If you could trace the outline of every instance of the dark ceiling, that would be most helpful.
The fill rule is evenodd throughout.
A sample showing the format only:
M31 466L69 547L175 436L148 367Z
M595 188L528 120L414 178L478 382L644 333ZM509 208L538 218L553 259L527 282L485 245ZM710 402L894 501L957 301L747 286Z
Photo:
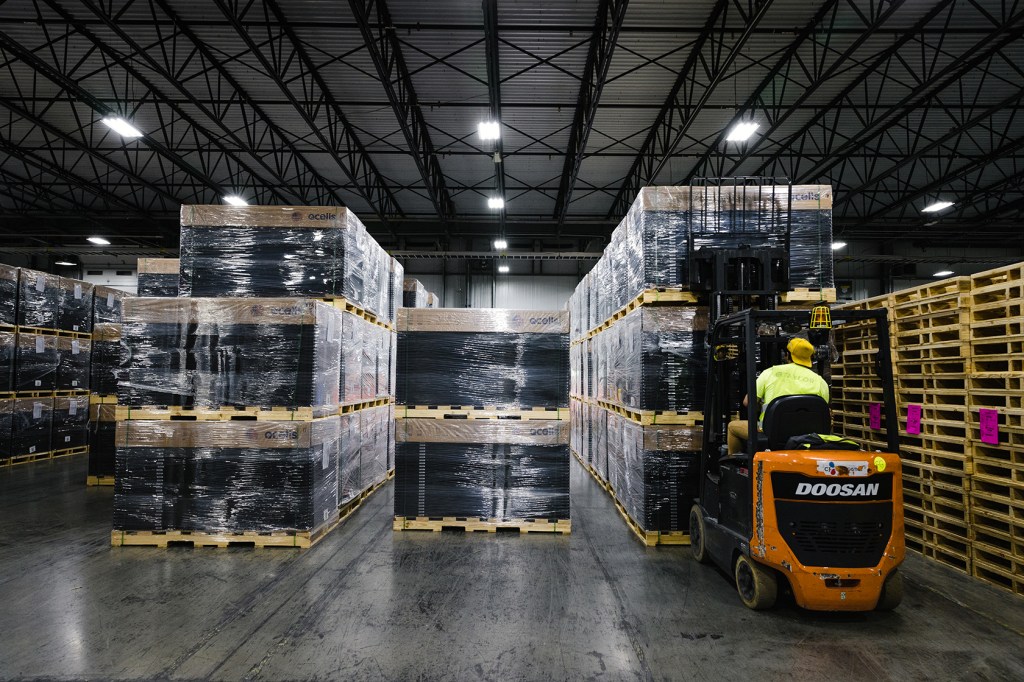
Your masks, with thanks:
M216 203L232 192L260 204L346 204L356 211L384 244L409 246L471 235L540 239L547 248L574 249L607 235L644 184L686 184L701 176L771 176L835 186L836 232L846 238L910 239L996 245L1020 239L1024 192L1024 0L762 0L630 0L465 0L308 0L9 0L0 4L0 248L82 243L83 236L101 231L119 244L175 248L180 203ZM130 119L146 136L126 141L99 122L110 114ZM761 126L748 143L725 143L725 132L741 118ZM479 140L476 123L496 116L503 122L501 144ZM919 211L937 198L956 202L939 215ZM505 211L488 210L485 199L498 192L507 198Z

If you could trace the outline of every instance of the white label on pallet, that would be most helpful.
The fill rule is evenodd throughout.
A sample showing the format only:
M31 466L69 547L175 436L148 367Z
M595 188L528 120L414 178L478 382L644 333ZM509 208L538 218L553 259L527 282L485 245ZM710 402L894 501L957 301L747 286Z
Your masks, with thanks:
M36 446L30 446L28 450L29 454L34 454L36 450Z
M35 339L35 353L44 353L44 337L37 335Z
M69 404L69 413L68 411L69 416L75 416L77 413L77 401L71 400ZM76 383L78 382L73 382Z
M73 386L77 387L79 385L79 381L76 379L71 381L72 385Z
M45 280L44 276L40 275L36 277L35 289L39 292L45 292Z
M322 463L322 467L325 471L329 466L329 454L327 448L324 448L323 451Z
M71 440L71 436L70 435L66 435L64 438L64 442L68 444Z
M40 381L42 380L36 380L35 379L34 384L37 387L41 387L42 382Z
M42 415L43 404L36 401L33 405L33 419L41 419Z
M114 294L112 293L108 293L107 295L107 299L106 304L108 308L110 308L114 307Z
M81 284L74 284L74 299L82 299L82 288Z
M80 343L78 339L73 339L71 345L72 355L77 355L80 351Z

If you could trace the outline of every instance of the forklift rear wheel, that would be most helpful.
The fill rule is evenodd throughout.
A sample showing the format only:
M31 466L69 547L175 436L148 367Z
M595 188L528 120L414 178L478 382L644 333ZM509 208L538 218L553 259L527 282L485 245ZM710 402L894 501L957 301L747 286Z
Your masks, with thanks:
M774 573L745 555L741 555L735 565L735 577L737 590L742 601L747 607L756 610L770 609L776 604L778 590L777 579Z
M882 590L876 609L880 611L889 611L894 609L901 603L903 596L903 581L902 574L897 570L890 574L884 582Z
M704 564L709 563L709 559L706 546L706 540L705 525L702 511L700 505L694 505L690 510L689 525L690 545L693 558L698 562Z

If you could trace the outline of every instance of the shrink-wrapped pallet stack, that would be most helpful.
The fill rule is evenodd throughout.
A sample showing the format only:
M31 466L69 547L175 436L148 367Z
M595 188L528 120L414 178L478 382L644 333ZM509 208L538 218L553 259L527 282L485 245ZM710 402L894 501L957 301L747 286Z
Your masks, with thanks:
M831 248L831 188L827 186L736 186L649 187L642 189L602 256L571 297L573 451L599 483L611 494L628 525L647 545L688 542L688 511L697 494L707 359L704 344L709 322L706 294L690 289L707 275L696 256L710 249L777 249L788 255L788 267L774 276L789 293L782 299L834 300Z
M0 464L12 464L87 452L89 374L90 370L93 293L93 284L29 269L0 266L0 420Z
M90 376L89 461L86 485L113 485L115 470L115 420L118 383L125 379L125 373L130 356L121 338L123 311L123 300L131 295L121 289L97 285L94 290L93 310L92 357Z
M173 297L178 296L180 263L179 259L161 258L139 258L137 264L137 295L141 297Z
M487 309L406 308L399 311L396 428L395 530L440 530L447 527L493 531L499 528L564 533L570 532L569 484L568 316L566 312Z
M854 309L886 307L890 312L898 405L907 546L928 557L1024 595L1024 525L1021 521L1024 496L1024 438L1022 393L1024 377L1024 328L1021 324L1024 302L1024 263L961 277L956 277L845 305ZM871 406L881 399L876 386L854 376L853 367L870 364L878 340L866 334L836 337L839 360L836 364L844 386L840 404L832 400L838 429L878 449L885 447L878 429L871 426Z
M237 542L264 545L310 546L388 478L393 388L394 335L392 322L403 269L372 240L357 217L342 207L182 207L179 298L127 298L120 336L130 355L118 384L114 544L164 545L177 541L219 546Z

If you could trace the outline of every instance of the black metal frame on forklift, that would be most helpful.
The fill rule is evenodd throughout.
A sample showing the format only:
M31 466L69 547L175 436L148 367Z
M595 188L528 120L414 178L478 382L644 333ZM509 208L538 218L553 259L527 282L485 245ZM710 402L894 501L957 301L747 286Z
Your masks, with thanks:
M756 332L760 322L784 323L788 320L805 327L809 321L810 310L746 310L719 318L709 334L709 367L704 416L704 444L701 468L702 482L710 456L717 456L727 436L728 419L722 418L732 413L732 395L716 390L724 382L721 373L727 369L732 371L727 363L715 361L713 355L715 348L724 343L740 341L737 334L723 340L723 330L743 325L743 339L737 345L749 350L744 353L746 396L756 396L756 380L759 358L764 367L776 364L781 358L780 348L785 348L788 338L780 335L776 337L777 341L767 345L776 353L774 358L760 357L753 349L765 348L764 342L758 344ZM881 382L883 391L882 402L885 418L887 443L890 452L899 453L899 434L892 368L887 311L880 309L860 311L832 311L833 327L854 322L874 320L878 338L878 355L875 360L876 372ZM755 400L750 400L747 416L749 434L757 434L759 413ZM756 436L748 439L746 453L751 459L756 452L758 441ZM824 369L831 363L819 351L817 359L819 374L826 376Z

